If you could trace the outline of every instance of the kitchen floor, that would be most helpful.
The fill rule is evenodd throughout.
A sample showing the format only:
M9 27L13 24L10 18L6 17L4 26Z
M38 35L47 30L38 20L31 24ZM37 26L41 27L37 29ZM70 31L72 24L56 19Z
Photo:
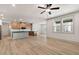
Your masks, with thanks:
M23 39L18 39L14 40L10 38L12 37L3 37L2 41L1 39L0 42L0 54L3 55L70 55L77 54L78 56L79 52L79 44L77 43L69 42L56 39L47 38L42 36L30 36L29 38Z

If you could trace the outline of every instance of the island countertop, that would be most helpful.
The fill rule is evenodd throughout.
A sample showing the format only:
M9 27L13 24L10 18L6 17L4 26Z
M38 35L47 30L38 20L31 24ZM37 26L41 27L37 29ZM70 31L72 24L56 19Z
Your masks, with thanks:
M29 29L10 29L11 32L23 31L32 31Z
M26 38L30 35L28 35L29 31L32 31L29 29L10 29L12 39L19 39Z

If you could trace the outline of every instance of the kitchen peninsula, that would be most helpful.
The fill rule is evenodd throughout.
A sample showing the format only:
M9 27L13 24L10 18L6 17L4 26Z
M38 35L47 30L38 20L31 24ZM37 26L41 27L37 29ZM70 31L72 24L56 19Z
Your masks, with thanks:
M31 23L21 22L12 22L10 25L11 29L10 27L11 38L14 39L20 39L27 38L29 35L29 31L31 31L32 27Z
M11 35L12 39L18 39L27 38L29 35L29 31L32 31L29 29L11 29Z

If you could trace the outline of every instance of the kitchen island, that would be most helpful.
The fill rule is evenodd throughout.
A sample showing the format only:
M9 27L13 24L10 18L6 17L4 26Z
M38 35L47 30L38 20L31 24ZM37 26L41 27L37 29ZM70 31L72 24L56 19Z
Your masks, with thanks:
M11 34L11 38L14 39L23 39L28 37L29 35L29 31L32 31L29 29L10 29Z

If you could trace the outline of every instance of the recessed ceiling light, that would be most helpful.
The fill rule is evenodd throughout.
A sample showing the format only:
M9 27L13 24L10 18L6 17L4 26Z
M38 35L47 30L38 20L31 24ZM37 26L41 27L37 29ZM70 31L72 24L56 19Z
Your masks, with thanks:
M0 16L2 16L3 18L4 14L0 14Z
M12 4L13 7L15 7L15 4Z

